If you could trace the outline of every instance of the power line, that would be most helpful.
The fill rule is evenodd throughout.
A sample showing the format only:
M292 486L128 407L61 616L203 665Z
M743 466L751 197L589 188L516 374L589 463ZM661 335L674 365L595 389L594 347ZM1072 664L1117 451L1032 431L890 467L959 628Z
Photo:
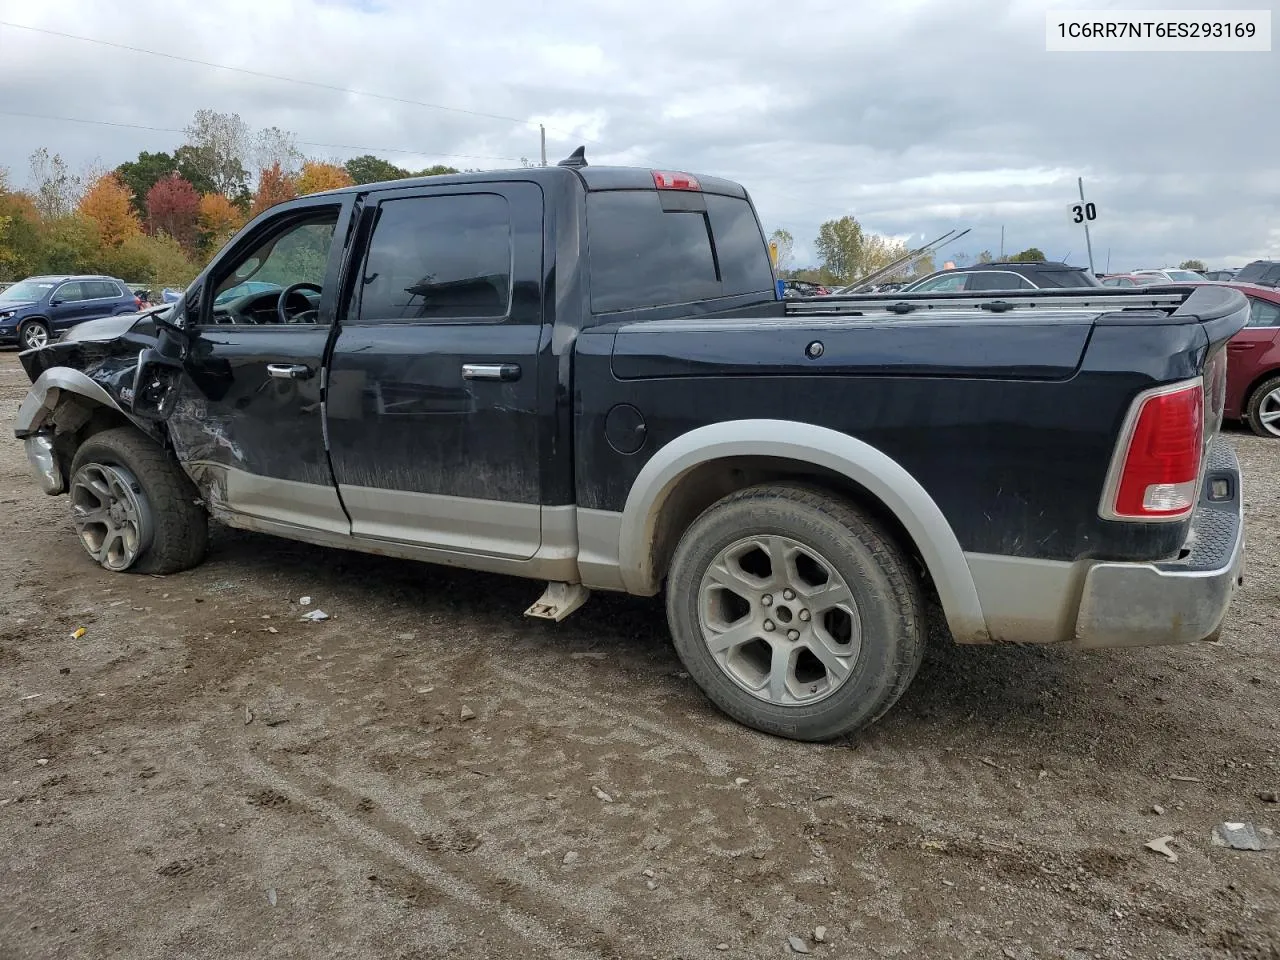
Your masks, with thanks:
M273 74L255 70L207 61L166 52L138 47L122 43L5 21L0 21L1 26L90 43L132 52L156 56L175 61L203 66L268 79L353 95L507 122L523 126L538 127L539 123L534 121L422 101L392 95L354 89L321 82ZM548 130L556 130L567 138L581 140L595 145L599 142L552 127L547 127Z
M522 158L517 157L439 153L399 148L374 147L342 144L323 143L301 140L295 140L298 145L331 149L360 150L376 153L397 153L434 158L486 160L519 162ZM185 130L131 123L47 115L0 110L0 115L31 119L67 122L180 134L184 134Z

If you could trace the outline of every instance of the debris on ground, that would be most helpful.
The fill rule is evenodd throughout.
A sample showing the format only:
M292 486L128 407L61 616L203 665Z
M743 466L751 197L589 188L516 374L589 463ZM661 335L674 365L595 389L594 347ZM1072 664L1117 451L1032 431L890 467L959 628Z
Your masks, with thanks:
M719 951L726 951L730 949L729 944L723 942L716 945L715 949Z
M1151 811L1154 814L1158 816L1164 815L1166 809L1160 805L1157 804L1152 806Z
M87 632L86 628L82 627L79 627L70 635L71 639L79 639L83 637Z
M277 904L277 894L275 888L268 888L266 892L268 901L271 907L275 907Z
M808 954L811 952L806 944L801 938L794 936L788 936L788 944L792 952L799 954Z
M1258 799L1267 803L1280 803L1280 792L1274 791L1262 791L1257 794Z
M1148 849L1165 856L1169 862L1173 863L1178 861L1178 855L1170 849L1170 845L1176 838L1170 835L1150 840L1143 845Z
M1259 829L1251 822L1223 822L1214 827L1211 837L1214 845L1241 851L1256 851L1280 849L1280 842L1275 839L1274 831L1265 828Z
M646 888L651 891L656 890L658 885L654 880L646 881Z
M312 602L312 598L309 596L304 596L299 599L299 605L304 606L309 606Z
M464 706L461 708L459 716L461 721L465 721L473 719L476 717L476 713L468 706Z
M254 713L247 705L243 709L243 719L246 726L252 723L254 719Z
M608 803L613 803L613 797L597 786L593 786L592 790L596 797L603 802Z
M603 660L607 658L607 654L603 652L575 652L570 655L572 659L582 659Z
M38 698L42 696L42 694L38 693L24 696L20 698L20 702L28 701L34 699Z
M562 861L563 864L568 865L576 862L579 858L579 853L576 851L569 851L564 854Z
M1177 782L1190 783L1201 783L1202 781L1200 778L1188 776L1176 775L1171 775L1170 779Z
M35 761L35 763L40 766L46 766L50 762L48 758L40 758Z
M825 942L827 929L826 927L821 925L816 927L813 934L813 938L816 943L821 943Z
M324 621L330 619L329 615L322 610L316 609L305 614L301 619L307 621L311 621L315 622L320 621Z
M746 778L739 777L735 779L735 786L742 786L748 784L750 781Z

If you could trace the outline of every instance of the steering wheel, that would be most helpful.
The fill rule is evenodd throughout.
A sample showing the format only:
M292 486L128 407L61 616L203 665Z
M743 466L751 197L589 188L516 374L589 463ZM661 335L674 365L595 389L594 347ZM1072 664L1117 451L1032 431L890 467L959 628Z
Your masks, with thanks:
M294 317L290 317L286 309L288 300L291 295L305 288L313 290L318 293L323 293L320 285L308 282L300 282L285 287L278 296L277 307L278 318L281 324L288 324L298 322L297 318L312 310L308 301L308 310L302 311Z

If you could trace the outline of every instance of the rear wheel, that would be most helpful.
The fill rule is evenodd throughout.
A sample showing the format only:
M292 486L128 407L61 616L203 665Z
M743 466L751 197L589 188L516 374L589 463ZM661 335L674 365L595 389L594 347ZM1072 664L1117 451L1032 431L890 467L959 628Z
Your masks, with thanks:
M921 588L907 556L884 530L850 503L799 485L770 485L743 490L718 502L689 527L676 549L667 583L668 619L676 649L689 672L709 698L732 717L755 729L799 740L827 740L873 723L897 701L920 667L926 634Z
M46 346L50 339L50 331L48 325L43 320L30 320L23 323L19 330L19 339L23 349L34 349Z
M203 558L207 547L207 518L193 485L170 455L160 446L131 427L111 429L93 435L80 446L72 462L70 492L73 522L82 545L93 559L107 570L162 574L181 571L197 565Z
M1256 435L1269 439L1280 439L1280 375L1261 384L1252 394L1246 412L1246 420L1251 429Z

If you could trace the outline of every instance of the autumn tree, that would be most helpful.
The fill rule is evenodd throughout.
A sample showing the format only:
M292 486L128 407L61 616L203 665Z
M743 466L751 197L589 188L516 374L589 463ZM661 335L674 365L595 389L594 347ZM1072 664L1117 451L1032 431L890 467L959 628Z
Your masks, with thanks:
M271 167L261 170L259 174L257 190L254 195L250 213L254 216L277 204L293 198L297 196L297 186L293 178L287 175L277 163Z
M310 160L303 162L301 171L296 180L297 195L306 195L353 185L353 181L350 175L343 167L333 164Z
M297 173L302 157L296 143L295 134L275 126L259 130L254 139L253 157L258 169L268 169L278 164L285 174L293 175Z
M363 155L347 161L344 167L354 184L365 184L406 178L412 175L409 171L374 155Z
M198 221L201 237L201 244L207 253L219 249L243 224L244 220L241 211L224 196L216 193L208 193L200 198L198 206Z
M37 272L42 244L40 216L30 196L26 194L10 191L6 172L0 169L0 279L15 280Z
M141 151L136 160L124 162L113 171L130 192L134 211L142 218L148 217L147 200L149 192L158 181L178 171L177 159L171 153Z
M175 172L156 182L146 196L148 234L164 233L175 239L185 251L194 255L197 237L200 197L192 185Z
M770 237L770 242L776 246L777 253L776 268L779 274L791 269L794 258L794 237L789 231L780 228L773 231Z
M141 224L132 207L128 190L113 172L101 176L92 184L81 199L78 208L79 213L93 222L97 228L101 244L108 248L118 247L127 239L141 232Z

